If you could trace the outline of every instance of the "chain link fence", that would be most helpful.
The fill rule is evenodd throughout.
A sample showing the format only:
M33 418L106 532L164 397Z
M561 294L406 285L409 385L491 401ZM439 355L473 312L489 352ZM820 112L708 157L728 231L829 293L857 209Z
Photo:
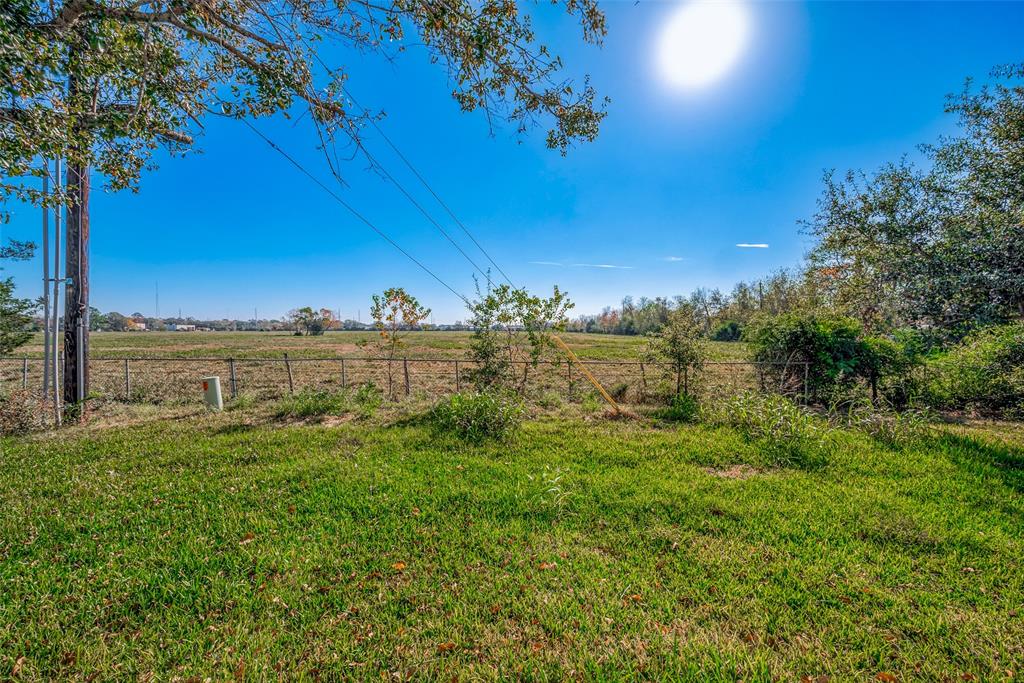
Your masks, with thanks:
M243 396L270 401L305 390L341 391L371 384L385 395L395 399L416 395L438 396L472 388L474 361L449 358L398 358L356 357L298 358L94 357L89 360L90 392L96 399L140 403L194 403L202 401L201 378L219 376L226 400ZM618 401L629 404L658 403L681 391L709 399L750 390L780 393L799 399L806 399L808 367L807 363L706 362L700 370L678 369L669 364L611 360L583 360L585 366ZM575 361L559 360L531 364L528 360L511 363L526 396L539 399L552 394L575 401L594 390ZM0 390L23 388L42 391L43 361L38 358L0 358Z

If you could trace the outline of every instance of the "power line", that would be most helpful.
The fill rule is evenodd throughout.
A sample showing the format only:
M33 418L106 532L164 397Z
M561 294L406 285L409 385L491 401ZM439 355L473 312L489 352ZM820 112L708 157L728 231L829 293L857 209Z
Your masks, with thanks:
M294 166L327 193L353 215L390 244L415 264L469 306L471 302L402 247L372 222L360 213L341 197L326 185L274 142L243 117L240 120L273 149L283 156Z
M375 121L374 117L368 115L367 117L375 129L396 154L447 213L494 267L511 286L515 286L512 281L449 206L444 201L423 176ZM349 90L343 88L344 94L365 113L369 114L368 110L364 107L354 98ZM390 178L390 174L381 166L382 171ZM405 195L405 190L400 187ZM327 68L321 60L321 64ZM431 217L430 220L436 224ZM375 163L371 157L371 162Z

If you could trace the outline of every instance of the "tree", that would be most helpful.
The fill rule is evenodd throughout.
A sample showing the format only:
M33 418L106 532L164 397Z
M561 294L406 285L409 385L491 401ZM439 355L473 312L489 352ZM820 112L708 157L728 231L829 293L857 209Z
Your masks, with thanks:
M969 81L960 95L950 97L946 111L957 115L963 133L924 147L927 163L922 167L903 161L887 165L873 175L851 173L840 180L827 173L818 212L808 226L818 242L810 256L811 273L831 307L858 319L867 330L878 331L906 326L928 331L940 341L958 338L973 328L1024 317L1024 183L1024 74L1024 66L995 70L996 84L976 91Z
M0 278L0 356L7 355L28 341L32 335L29 327L32 322L32 317L38 308L37 303L29 299L22 299L14 297L14 285L13 278ZM28 242L9 240L8 244L0 247L0 259L25 260L31 258L35 245Z
M289 311L288 318L296 335L301 335L314 336L323 334L325 327L325 322L321 312L307 306Z
M402 288L389 288L380 295L373 295L370 313L378 333L376 348L382 357L387 358L388 384L388 394L393 398L393 363L397 352L403 345L403 331L416 329L430 316L430 309L423 307L414 296L410 295Z
M449 71L452 95L463 111L484 110L490 122L507 119L521 132L538 123L548 124L547 145L564 153L576 142L593 140L606 112L588 79L578 86L562 77L563 61L536 40L529 15L511 0L427 0L418 3L405 0L283 0L273 4L243 0L156 0L148 3L123 0L7 0L0 11L0 43L5 47L0 67L0 200L13 196L32 202L64 205L66 212L67 274L74 274L65 312L65 328L77 331L88 310L88 261L90 169L97 169L111 189L136 188L143 168L152 166L152 155L159 147L179 155L192 147L194 134L207 113L234 118L267 116L301 103L308 111L324 151L339 137L361 150L360 130L372 115L354 104L346 85L347 74L326 64L319 55L359 50L391 59L412 43ZM578 20L584 42L600 43L606 31L604 16L594 0L565 0L564 10ZM36 164L41 157L66 158L68 174L64 193L46 197L24 176L45 174ZM65 334L65 399L74 401L87 387L78 385L78 344L88 353L88 332ZM325 154L335 174L333 155Z
M689 370L702 368L705 359L707 347L703 322L704 312L699 310L691 302L681 302L669 315L665 325L657 332L649 335L648 346L643 355L651 362L665 362L666 374L675 380L675 393L688 393L689 385Z
M567 314L574 305L556 285L550 298L544 298L531 294L524 289L503 285L489 285L482 293L478 286L477 299L468 304L470 315L469 322L474 329L470 346L470 357L476 364L468 375L480 391L496 388L513 389L521 393L525 391L529 369L537 367L546 352L553 347L552 335L565 328L568 321ZM517 369L522 364L522 375Z

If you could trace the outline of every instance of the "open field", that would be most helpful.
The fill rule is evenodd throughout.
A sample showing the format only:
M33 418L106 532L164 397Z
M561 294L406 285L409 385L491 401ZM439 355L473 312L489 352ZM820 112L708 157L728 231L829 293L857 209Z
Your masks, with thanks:
M193 408L124 407L123 427L95 426L0 441L0 671L20 680L260 680L279 677L324 679L671 678L678 680L875 680L1007 680L1020 675L1024 661L1024 438L1011 427L948 428L902 451L844 431L826 463L813 469L773 468L758 447L730 429L605 420L597 414L582 418L568 405L534 421L510 444L469 446L432 432L411 413L360 418L345 414L322 424L280 421L258 406L211 416Z
M298 337L288 333L229 332L193 333L135 333L94 333L90 363L91 391L97 400L161 403L198 401L200 377L220 376L226 396L245 395L268 400L308 388L334 391L371 382L392 397L419 394L434 396L459 390L473 365L465 360L469 352L470 332L410 332L395 364L362 345L376 338L373 332L336 332L317 337ZM638 363L647 339L634 336L566 334L565 341L608 389L619 387L624 402L641 403L665 394L679 381L668 368ZM709 343L709 360L727 365L709 365L696 377L681 378L684 386L710 395L758 385L758 368L746 362L743 343ZM516 372L528 374L531 397L539 399L552 394L576 398L592 389L577 367L569 369L564 355L556 351L538 369L519 364ZM0 386L42 385L42 340L38 338L19 351L23 357L0 359Z
M151 356L240 358L279 357L286 353L295 358L309 357L357 356L366 354L360 345L374 340L375 332L342 331L309 337L296 336L288 332L95 332L91 334L91 349L94 355L105 357L140 357ZM561 336L580 358L595 360L635 360L647 341L641 336L632 336L566 333ZM426 332L409 332L404 338L407 343L401 354L411 357L431 357L450 358L461 357L467 354L470 332ZM710 360L744 360L745 346L739 343L710 342ZM16 356L42 357L42 335L38 333L31 342L18 350Z

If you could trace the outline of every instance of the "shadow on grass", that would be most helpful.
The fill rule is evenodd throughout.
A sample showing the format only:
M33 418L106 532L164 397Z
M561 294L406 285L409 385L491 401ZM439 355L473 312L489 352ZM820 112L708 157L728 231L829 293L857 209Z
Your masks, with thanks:
M947 433L930 437L925 442L928 447L947 454L954 463L976 474L989 476L996 475L1008 486L1018 492L1024 491L1024 449L1003 444L991 443L973 436Z

